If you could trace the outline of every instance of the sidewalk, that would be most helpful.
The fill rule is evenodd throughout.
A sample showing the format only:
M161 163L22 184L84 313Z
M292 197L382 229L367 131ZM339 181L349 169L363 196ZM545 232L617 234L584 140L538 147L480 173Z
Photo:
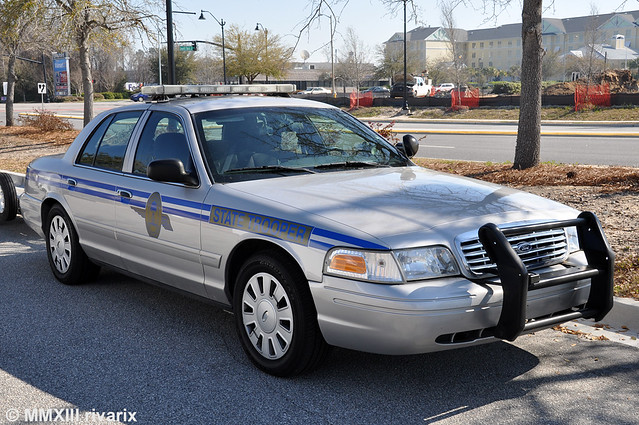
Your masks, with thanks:
M580 319L563 324L566 329L585 334L594 339L607 339L627 345L639 348L639 301L632 299L615 297L613 309L608 314L602 321L595 323L591 320Z

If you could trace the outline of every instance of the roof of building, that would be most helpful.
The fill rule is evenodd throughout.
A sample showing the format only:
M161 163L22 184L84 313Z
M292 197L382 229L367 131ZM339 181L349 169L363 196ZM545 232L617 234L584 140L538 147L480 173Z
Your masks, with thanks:
M609 61L616 61L633 60L639 58L639 53L636 51L627 47L623 47L615 49L613 46L602 44L593 44L595 56L599 59L605 59ZM580 58L588 57L589 53L589 46L585 46L579 49L570 51L570 54Z
M567 18L563 19L559 18L543 18L543 27L544 33L554 34L583 32L589 28L597 28L604 26L610 22L612 27L628 26L632 26L639 23L639 10L620 13L613 13ZM469 30L457 29L459 41L473 41L512 38L517 38L521 37L521 23L514 23L492 28ZM438 29L446 30L442 27L419 27L407 32L407 41L425 40L433 35ZM387 42L392 42L403 41L403 33L399 32L393 35Z
M521 23L514 24L510 24L504 25L494 28L479 29L467 31L469 41L497 39L514 38L521 37Z

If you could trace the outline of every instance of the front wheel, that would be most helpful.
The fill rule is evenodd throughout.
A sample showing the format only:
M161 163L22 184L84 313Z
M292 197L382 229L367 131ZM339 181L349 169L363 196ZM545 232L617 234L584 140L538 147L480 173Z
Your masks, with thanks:
M258 254L249 259L241 269L236 282L233 301L237 330L244 350L255 365L267 373L278 376L292 376L312 370L320 364L328 351L328 347L322 336L317 323L317 315L305 277L292 261L277 259L267 254Z
M61 206L55 204L49 212L46 229L46 244L49 263L56 279L65 284L72 285L83 283L92 280L99 273L99 267L90 261L84 252L79 242L77 233L70 219L67 214Z

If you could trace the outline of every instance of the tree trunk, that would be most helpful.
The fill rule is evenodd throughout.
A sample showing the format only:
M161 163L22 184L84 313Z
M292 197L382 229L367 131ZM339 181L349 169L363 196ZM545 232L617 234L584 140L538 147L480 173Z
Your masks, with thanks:
M7 90L6 105L6 126L9 127L14 125L14 98L16 77L15 70L16 58L15 54L10 54L8 62Z
M84 94L84 127L92 120L94 111L93 96L93 88L92 75L87 38L79 34L79 49L80 63L82 86Z
M525 169L538 165L540 157L541 107L542 59L543 55L542 40L542 0L524 0L522 12L522 52L520 112L514 162L513 169Z

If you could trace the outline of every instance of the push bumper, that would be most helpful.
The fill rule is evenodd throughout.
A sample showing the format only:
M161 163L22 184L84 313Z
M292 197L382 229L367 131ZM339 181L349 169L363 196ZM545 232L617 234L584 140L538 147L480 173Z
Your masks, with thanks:
M497 265L496 272L500 279L504 297L501 314L495 332L495 337L512 341L523 333L545 328L577 318L593 318L600 321L613 307L613 285L614 255L596 216L590 212L582 212L577 219L534 225L515 227L502 230L494 224L486 224L479 229L479 237L492 262ZM586 257L588 265L553 273L537 274L529 272L519 257L508 242L506 236L575 226L577 229L580 246ZM587 302L583 308L558 314L544 319L526 321L528 292L581 279L591 279L591 288Z
M612 274L614 257L596 218L592 213L583 213L578 219L502 230L491 223L481 228L480 238L490 257L497 265L495 272L500 278L471 281L462 277L437 279L396 285L387 285L359 282L325 275L322 282L309 282L318 315L318 322L324 337L329 344L361 351L383 354L418 354L478 344L502 339L513 340L519 335L580 317L600 319L612 308ZM528 233L539 229L577 226L579 239L583 252L570 257L570 267L560 265L529 273L503 234Z

